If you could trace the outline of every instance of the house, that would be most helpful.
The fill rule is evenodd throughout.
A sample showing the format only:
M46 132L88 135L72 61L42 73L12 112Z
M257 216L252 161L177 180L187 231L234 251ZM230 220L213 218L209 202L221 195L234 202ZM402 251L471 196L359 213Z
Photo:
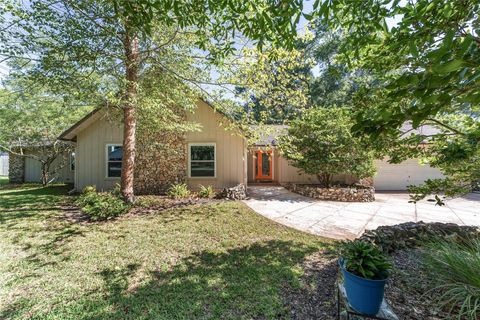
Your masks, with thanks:
M8 176L8 172L9 172L8 166L9 158L8 153L4 152L0 152L0 176Z
M275 144L275 135L286 127L278 127L276 133L263 137L256 143L249 145L241 130L234 125L230 119L203 100L199 100L196 110L185 115L187 121L197 123L201 129L197 132L192 132L182 135L159 131L155 136L137 137L135 177L135 191L139 194L154 194L163 192L174 182L185 181L191 189L196 189L201 185L210 185L217 189L243 184L266 182L282 183L291 182L315 183L316 177L300 173L279 154ZM123 128L120 120L103 109L98 109L88 115L64 132L59 138L75 145L75 167L74 180L76 189L80 190L89 185L94 185L100 190L112 189L120 180L122 157ZM380 172L374 179L376 187L381 190L404 190L408 184L421 182L426 178L433 178L441 176L438 170L418 164L415 159L399 165L389 164L385 161L376 162ZM347 175L340 175L334 178L341 183L354 183L355 178Z
M59 153L53 151L54 146L50 143L34 146L30 145L22 147L20 152L20 147L13 148L24 155L20 155L16 153L9 153L8 160L8 175L10 183L40 183L42 180L42 163L37 159L41 158L44 159L53 155L57 155L50 164L49 177L50 182L72 184L74 183L75 161L75 155L73 152L65 151Z
M249 147L248 164L248 182L252 183L264 180L271 180L280 183L317 183L318 181L315 175L304 174L298 171L298 169L289 164L287 160L281 156L278 151L276 138L280 135L285 133L289 126L283 125L270 126L268 133L261 135L256 143ZM444 178L443 174L437 168L433 168L426 164L420 164L418 159L409 159L399 164L392 164L388 162L388 158L375 161L376 174L373 178L373 184L376 190L385 191L397 191L406 190L408 185L418 185L429 179ZM417 129L413 129L410 124L406 124L400 129L404 132L410 132L414 131L421 134L429 135L439 132L435 128L428 126L424 126ZM338 175L334 177L334 181L341 183L350 184L357 181L354 177L347 175Z
M241 131L223 114L217 111L209 104L200 99L194 113L186 113L186 121L197 123L201 127L201 131L189 132L184 135L160 131L156 136L143 137L138 135L136 144L135 190L137 194L155 194L164 192L173 182L186 181L190 188L196 189L201 185L211 185L217 189L247 183L247 143ZM122 156L123 127L121 121L104 109L97 109L82 119L62 134L59 139L75 144L76 167L75 174L75 189L80 190L89 185L95 185L99 191L113 188L120 180Z

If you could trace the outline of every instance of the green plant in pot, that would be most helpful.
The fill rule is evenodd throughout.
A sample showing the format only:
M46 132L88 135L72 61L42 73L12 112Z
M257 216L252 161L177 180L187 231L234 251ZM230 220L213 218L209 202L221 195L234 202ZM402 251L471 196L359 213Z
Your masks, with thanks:
M384 287L392 266L387 257L382 251L372 244L364 241L350 241L342 244L340 252L341 256L339 262L342 272L344 280L344 286L350 306L358 312L367 315L374 315L378 313L384 296Z

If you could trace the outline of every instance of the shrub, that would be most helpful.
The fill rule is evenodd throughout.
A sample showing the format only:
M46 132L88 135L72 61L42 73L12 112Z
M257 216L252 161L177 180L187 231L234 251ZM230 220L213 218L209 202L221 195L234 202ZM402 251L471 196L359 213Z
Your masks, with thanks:
M198 193L198 195L202 198L212 198L215 194L215 192L212 186L211 185L207 186L200 185L200 189Z
M432 280L432 290L441 292L438 298L438 301L442 307L448 310L452 315L456 315L458 319L479 319L480 313L480 238L466 240L462 243L455 243L450 241L438 240L431 244L424 254L424 265Z
M186 198L190 196L190 191L185 183L177 183L179 184L175 184L171 185L167 192L167 195L174 199L179 199Z
M100 220L104 220L124 214L128 211L129 207L123 200L116 196L112 193L104 192L106 193L98 193L94 186L87 186L82 193L78 199L76 203L80 207L82 212L89 216L90 219L95 221Z
M303 113L301 117L292 121L287 133L279 137L279 147L282 154L293 166L308 174L316 175L321 185L329 187L333 183L334 174L350 174L360 179L374 176L375 168L373 161L374 155L370 147L362 138L352 135L351 128L354 124L353 116L347 108L313 108Z
M385 254L378 248L372 244L364 241L352 241L346 242L341 246L341 255L344 260L346 270L360 277L378 280L387 278L390 270L392 266L389 262Z

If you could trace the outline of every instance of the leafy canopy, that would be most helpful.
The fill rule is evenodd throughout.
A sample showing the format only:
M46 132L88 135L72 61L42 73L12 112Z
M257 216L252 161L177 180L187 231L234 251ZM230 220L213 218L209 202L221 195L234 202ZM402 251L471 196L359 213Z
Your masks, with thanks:
M480 80L478 14L480 3L474 0L452 0L385 1L365 0L317 1L317 13L327 20L330 28L338 31L345 30L345 40L339 50L340 58L351 67L368 71L375 77L379 85L373 88L363 87L355 98L354 105L359 111L354 129L357 133L369 135L373 140L397 140L387 150L392 159L400 160L407 157L419 157L439 168L446 174L453 174L445 180L427 184L423 190L423 195L441 190L434 188L442 186L457 186L459 192L471 189L472 182L479 180L478 171L470 169L478 166L478 152L480 137L479 107L480 97L478 86ZM434 126L438 132L427 135L411 131L406 134L399 129L406 123L411 123L415 130L427 124ZM422 147L427 142L430 148ZM449 191L454 193L454 188Z

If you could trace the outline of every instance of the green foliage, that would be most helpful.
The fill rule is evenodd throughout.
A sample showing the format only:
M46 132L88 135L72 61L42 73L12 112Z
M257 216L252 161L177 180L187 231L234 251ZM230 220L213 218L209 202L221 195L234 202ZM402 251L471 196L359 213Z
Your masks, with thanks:
M76 204L80 207L82 212L89 216L90 219L94 221L103 220L116 217L126 213L129 209L129 207L119 196L109 192L100 193L96 192L95 186L86 186L79 198L77 199Z
M202 198L211 198L215 196L215 192L212 186L210 185L206 186L202 185L200 185L200 189L198 193L198 195Z
M191 30L198 36L197 45L201 50L211 50L214 56L223 57L233 52L235 43L232 38L239 32L245 37L254 41L259 48L270 42L277 46L292 48L296 32L297 23L302 16L311 20L311 15L302 12L303 2L299 0L285 2L281 4L267 0L232 1L225 0L207 1L145 1L139 6L128 0L113 0L113 4L118 17L127 20L136 28L146 35L151 34L151 25L157 21L168 26L180 26L184 29Z
M378 248L372 244L364 241L352 241L343 243L340 249L340 254L344 261L346 270L356 275L364 278L377 280L386 279L392 266L383 252Z
M15 68L10 75L3 79L4 89L0 89L0 150L10 152L18 156L32 158L41 163L42 182L45 185L58 174L60 170L68 164L68 154L73 151L72 145L58 141L57 138L61 133L78 120L92 108L86 105L72 107L76 103L70 100L66 93L64 97L52 94L52 88L46 84L40 88L18 71L18 65L10 64ZM26 152L25 148L31 148Z
M296 167L308 174L316 175L321 183L326 186L331 185L333 174L350 174L360 179L373 176L375 169L373 163L373 153L369 151L369 147L359 138L352 135L350 131L353 122L349 111L341 108L317 108L306 111L299 119L293 120L287 134L279 138L279 147L284 157Z
M379 85L373 88L363 85L355 99L354 106L359 111L354 129L357 133L369 135L373 140L397 140L398 144L392 143L387 149L388 155L398 159L413 156L428 160L430 164L441 169L458 187L458 193L464 192L464 186L479 180L478 169L478 154L480 135L479 111L480 97L477 89L480 77L478 58L480 51L477 24L480 3L475 0L434 1L428 0L408 1L342 0L333 2L323 1L317 2L317 14L328 21L330 29L338 31L348 30L339 49L338 59L357 69L366 71L373 75ZM421 129L423 125L433 125L439 130L435 133L424 134L410 130L406 132L400 128L408 122L416 129ZM429 143L431 147L422 149L423 143ZM436 193L435 188L428 191L425 185L425 192Z
M175 199L180 199L187 198L189 197L191 193L188 187L185 183L178 183L176 184L172 184L168 190L167 191L167 195L172 198Z
M342 31L330 31L323 21L319 19L314 30L315 36L306 46L306 55L314 61L314 68L318 71L312 73L309 88L310 99L312 104L327 107L340 107L351 106L354 94L362 87L372 85L375 79L363 70L353 70L349 68L346 62L338 58L341 47L345 41L345 37Z
M472 320L477 319L480 315L480 239L465 239L463 243L456 243L451 241L439 240L433 243L425 253L424 260L424 264L428 272L431 276L433 290L440 292L438 299L439 303L453 315L458 319L467 319Z
M247 116L251 117L254 122L270 124L280 124L289 119L293 119L309 106L308 87L310 77L311 59L308 59L302 46L310 39L311 34L309 33L296 41L299 48L291 50L287 50L283 48L269 48L263 51L252 49L244 49L242 53L242 59L238 62L238 66L233 74L231 82L241 84L236 91L237 96L246 102L244 108Z
M469 183L463 186L458 183L460 182L450 179L452 178L446 178L444 179L427 179L423 184L416 186L414 185L408 186L408 191L409 191L412 202L417 202L428 197L430 194L435 194L434 198L429 198L428 201L435 201L437 205L441 206L445 204L443 200L447 197L452 197L457 195L461 193L465 194L471 191L472 187ZM442 192L443 196L438 195Z

